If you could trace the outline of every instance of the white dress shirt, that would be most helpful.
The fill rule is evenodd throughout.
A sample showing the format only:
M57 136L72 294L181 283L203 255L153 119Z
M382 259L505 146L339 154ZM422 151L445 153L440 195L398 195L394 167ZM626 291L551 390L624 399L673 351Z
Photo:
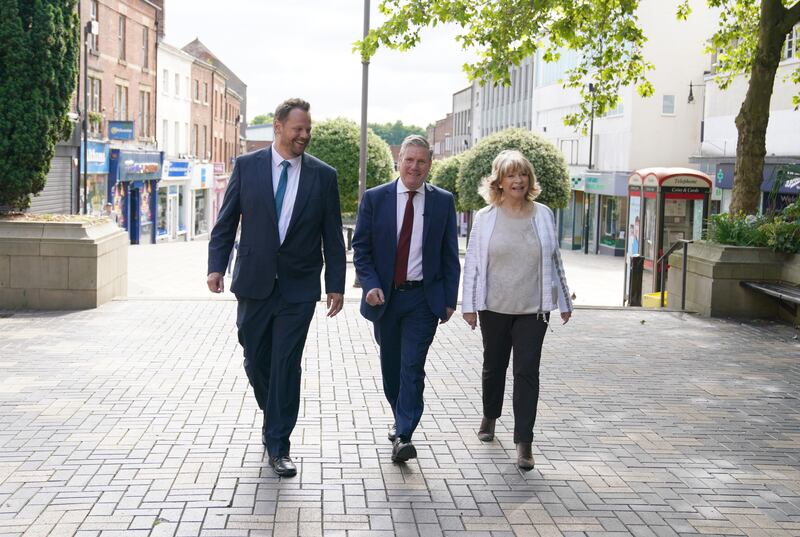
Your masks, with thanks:
M407 275L407 281L421 281L423 277L422 252L424 202L425 190L425 182L416 191L413 199L414 217L409 252ZM409 189L404 185L401 179L397 179L397 241L401 231Z
M272 181L273 195L277 192L280 178L283 168L280 164L286 160L290 163L288 170L287 183L284 195L280 218L278 222L278 227L280 243L282 244L285 238L290 223L298 189L301 167L302 155L291 159L286 159L280 155L275 146L273 144L272 148Z

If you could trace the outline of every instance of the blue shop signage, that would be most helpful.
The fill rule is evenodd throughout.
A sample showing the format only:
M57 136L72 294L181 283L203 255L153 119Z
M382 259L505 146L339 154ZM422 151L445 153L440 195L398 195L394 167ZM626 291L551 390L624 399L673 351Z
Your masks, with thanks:
M108 121L108 127L109 131L108 138L114 140L134 140L134 121Z
M84 142L81 142L81 173L98 174L105 174L109 173L109 147L107 143L94 141L89 140L86 146L86 162L83 161L84 149Z
M191 166L189 161L183 160L169 160L164 162L164 167L166 170L166 177L173 179L189 179L191 172Z

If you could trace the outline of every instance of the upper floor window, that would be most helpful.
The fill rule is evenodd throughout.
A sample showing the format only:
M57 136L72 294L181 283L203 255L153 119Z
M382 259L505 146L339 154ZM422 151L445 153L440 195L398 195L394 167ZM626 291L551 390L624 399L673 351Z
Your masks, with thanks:
M662 100L662 115L675 115L675 95L663 95Z
M143 26L142 31L142 68L149 68L149 28Z
M799 47L800 49L800 24L793 26L792 31L787 35L782 55L782 59L786 59L797 58L800 54Z
M166 95L169 91L169 73L167 69L163 69L162 86L162 92Z
M98 14L99 8L97 0L92 0L90 3L90 19L93 21L98 21ZM98 49L98 36L94 34L89 34L88 39L89 49L96 52Z
M180 96L180 75L176 72L175 77L174 83L175 87L174 89L175 93L175 96L178 97Z
M124 15L120 15L118 23L118 58L122 60L126 60L126 47L125 43L126 39L126 18Z

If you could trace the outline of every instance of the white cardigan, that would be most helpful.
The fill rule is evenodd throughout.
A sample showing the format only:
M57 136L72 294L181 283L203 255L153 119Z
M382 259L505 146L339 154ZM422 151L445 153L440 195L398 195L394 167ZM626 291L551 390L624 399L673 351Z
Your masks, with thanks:
M547 206L534 201L535 209L531 224L536 228L541 246L542 270L541 278L542 286L542 307L544 312L549 312L557 308L562 312L571 312L573 308L562 264L552 211ZM464 263L463 278L462 313L470 313L486 309L486 291L489 244L497 217L497 207L490 205L478 211L475 216ZM528 267L520 267L520 270L528 270Z

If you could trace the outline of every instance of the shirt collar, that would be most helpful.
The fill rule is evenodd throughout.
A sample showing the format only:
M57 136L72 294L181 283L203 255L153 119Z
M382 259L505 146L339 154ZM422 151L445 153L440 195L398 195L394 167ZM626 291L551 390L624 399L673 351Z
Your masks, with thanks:
M273 167L277 167L281 165L282 162L286 160L290 163L290 167L294 167L298 166L302 158L302 155L291 159L287 159L282 156L274 146L272 148L272 159Z
M399 194L408 192L409 190L404 184L402 180L399 177L397 180L397 193ZM424 181L419 188L414 191L419 194L424 194L426 184Z

